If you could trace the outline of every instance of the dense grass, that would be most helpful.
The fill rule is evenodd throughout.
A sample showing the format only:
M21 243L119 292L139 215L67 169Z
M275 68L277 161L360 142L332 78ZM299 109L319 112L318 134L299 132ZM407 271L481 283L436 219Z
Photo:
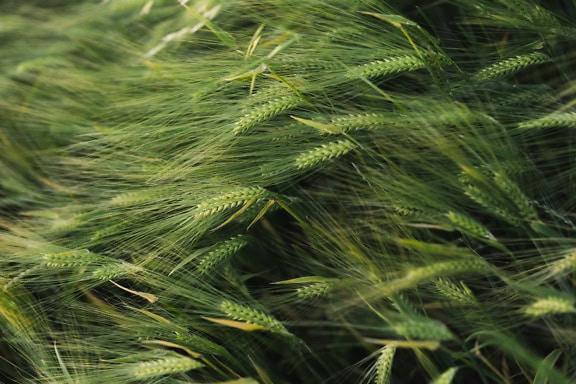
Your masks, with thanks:
M362 0L151 0L63 1L2 1L0 7L0 381L8 383L424 383L570 383L576 381L575 269L576 265L574 168L576 5L569 1L502 0L390 1Z

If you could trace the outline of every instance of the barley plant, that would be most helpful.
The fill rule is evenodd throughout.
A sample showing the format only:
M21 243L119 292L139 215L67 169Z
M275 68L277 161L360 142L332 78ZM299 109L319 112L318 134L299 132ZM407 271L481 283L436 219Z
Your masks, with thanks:
M0 382L37 384L210 383L250 384L431 383L475 384L506 383L576 383L576 149L576 2L568 0L50 0L4 0L0 2Z

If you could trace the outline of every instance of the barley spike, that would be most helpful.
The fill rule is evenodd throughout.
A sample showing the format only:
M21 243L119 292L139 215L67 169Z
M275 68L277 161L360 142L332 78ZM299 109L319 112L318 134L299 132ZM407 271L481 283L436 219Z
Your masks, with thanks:
M348 140L341 140L322 145L312 150L301 154L296 159L297 168L301 169L310 168L320 163L325 162L331 159L343 156L355 148L355 144Z
M375 370L376 374L374 380L374 384L389 384L390 380L392 365L394 357L396 350L396 346L386 346L381 349L380 354L375 364Z
M252 324L259 325L274 333L289 335L289 333L282 324L271 316L255 309L242 305L227 300L221 301L220 309L229 317L235 320L243 321Z
M529 66L543 63L548 61L549 57L542 53L537 52L525 55L519 55L515 57L506 59L484 68L474 75L474 80L479 81L485 81L498 79L515 73Z

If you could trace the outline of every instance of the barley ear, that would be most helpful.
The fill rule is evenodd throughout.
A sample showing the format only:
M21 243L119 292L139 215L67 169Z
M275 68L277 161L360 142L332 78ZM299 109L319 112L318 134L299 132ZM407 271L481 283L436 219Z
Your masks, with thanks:
M197 267L197 271L201 274L206 274L223 261L231 257L249 243L244 236L237 236L218 245L205 256L200 262Z
M493 193L489 193L477 187L471 185L465 186L465 194L477 203L481 205L494 214L500 217L513 225L518 226L520 221L514 211L509 209L509 207L499 199L495 197Z
M385 346L380 350L380 354L378 358L375 363L374 367L375 371L374 384L389 384L391 375L392 364L396 350L396 346Z
M567 255L562 258L551 263L548 267L548 271L553 275L563 274L567 272L571 272L576 270L576 249L570 251Z
M308 300L325 296L333 289L333 283L327 282L319 282L312 284L308 285L298 288L296 292L298 297L304 300Z
M516 56L512 58L506 59L484 68L474 75L473 79L477 81L483 81L494 80L514 74L529 66L543 63L548 61L549 57L542 53L537 52L529 54Z
M451 211L448 214L448 218L450 222L454 225L456 229L467 234L478 237L490 239L495 241L496 239L492 233L478 222L466 215L461 214Z
M181 343L199 352L219 356L229 356L228 351L222 346L212 341L200 336L186 332L175 332L175 338Z
M409 320L401 322L393 326L393 328L396 333L409 339L428 340L436 340L440 341L453 340L454 336L446 326L446 325L438 321L429 319L423 319L419 320Z
M451 367L438 376L432 383L433 384L451 384L458 370L459 369L455 367Z
M494 178L496 185L498 185L515 204L522 215L525 219L530 220L536 219L537 215L536 210L533 204L520 189L517 184L512 181L502 174L496 174Z
M536 301L531 304L524 309L524 313L529 316L536 317L551 315L556 314L576 313L576 309L574 306L574 300L550 296L550 297L543 298Z
M255 108L237 121L233 129L233 133L236 135L242 134L261 123L296 107L301 104L302 100L298 95L291 95L274 99L260 106Z
M350 68L346 74L347 77L352 79L365 78L370 78L382 76L386 76L399 73L413 71L424 68L426 65L419 57L411 55L406 55L402 56L392 57L375 61L362 65Z
M234 320L243 321L247 323L260 326L273 333L288 335L291 335L282 324L271 316L263 312L254 309L228 300L223 300L220 305L220 310L226 314L230 318Z
M409 270L403 280L405 280L405 284L414 286L421 283L429 281L436 278L461 274L462 273L484 273L490 270L490 265L484 260L478 257L477 258L433 263L423 267L420 267Z
M522 122L519 124L519 128L524 129L540 129L556 127L561 127L576 128L576 112L566 112L564 113L556 113L548 115L538 119Z
M243 205L250 201L257 201L265 197L266 191L264 188L258 187L241 187L202 201L198 204L194 216L198 219L208 217L224 211L228 209L235 208Z
M457 304L464 305L476 305L477 301L474 295L468 286L461 281L459 282L460 284L458 285L447 279L442 278L435 281L435 287L441 294L452 302Z
M98 280L110 280L143 271L143 268L126 262L112 262L114 263L109 263L95 269L92 273L92 277Z
M341 140L322 145L310 151L300 154L296 159L296 164L297 168L302 169L310 168L320 163L339 157L343 156L355 148L355 144L348 140Z
M44 262L46 266L51 267L68 267L85 266L93 263L102 259L100 256L93 253L86 249L81 250L74 250L56 253L48 253L43 255Z
M342 116L334 117L331 122L334 126L338 127L341 132L357 131L363 129L375 129L384 127L390 123L390 118L388 118L384 115L373 113L369 113L365 114Z
M185 356L174 356L131 364L127 369L131 376L137 379L146 379L171 374L182 373L201 368L205 365L201 363Z

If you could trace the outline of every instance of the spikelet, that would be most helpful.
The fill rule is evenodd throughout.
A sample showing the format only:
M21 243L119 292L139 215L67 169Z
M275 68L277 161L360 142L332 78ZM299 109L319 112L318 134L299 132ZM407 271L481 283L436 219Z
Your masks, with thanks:
M492 240L496 240L493 234L487 229L479 223L473 219L467 216L457 213L450 211L448 214L448 218L453 225L459 230L467 234Z
M421 319L417 320L407 320L399 323L393 326L394 331L398 334L410 339L429 340L436 340L441 341L454 339L454 336L446 326L446 325L438 321L429 319Z
M392 365L394 357L396 350L396 346L385 346L380 350L380 355L374 365L375 371L374 384L389 384L390 380Z
M311 284L298 288L296 292L298 297L304 300L308 300L325 296L333 289L333 284L329 282L319 282L317 283Z
M527 121L519 123L519 128L524 129L539 129L555 127L561 127L576 128L576 112L566 112L564 113L556 113L548 115L538 119Z
M522 215L524 219L531 220L535 219L537 216L535 207L532 203L521 190L516 183L515 183L502 174L496 174L494 178L496 185L498 185L515 204Z
M166 375L171 374L182 373L201 368L205 365L201 363L185 356L172 356L174 357L169 357L131 364L127 369L131 376L137 379L143 379Z
M418 70L426 67L426 65L419 57L411 55L404 55L384 59L353 67L348 70L346 74L347 77L352 79L363 78L370 78L389 75Z
M228 209L238 207L245 204L249 201L257 201L265 197L266 191L264 188L258 187L242 187L205 200L198 204L195 214L195 218L202 218L210 216Z
M92 273L92 277L99 280L110 280L143 271L143 268L126 262L115 262L103 265L95 269Z
M435 283L435 288L444 296L452 302L463 305L476 305L477 301L469 287L460 281L458 285L447 279L438 279Z
M515 57L503 60L499 62L484 68L474 75L473 79L477 81L485 81L498 79L516 73L529 66L543 63L548 61L549 57L542 53L536 52L525 55L519 55Z
M300 154L296 159L296 164L297 168L302 169L310 168L320 163L339 157L343 156L355 148L355 144L348 140L341 140L325 144L310 151Z
M241 236L237 236L228 240L217 246L204 257L200 262L197 267L197 271L201 274L206 274L221 262L230 257L236 253L245 246L248 242L245 237Z
M574 306L574 301L568 299L550 296L536 301L529 306L525 307L524 312L527 315L535 317L557 314L571 313L575 313L576 309Z
M256 107L250 112L237 121L232 132L236 135L244 133L251 128L284 112L292 109L301 104L302 100L298 95L292 95L274 99L260 106Z
M457 374L458 368L454 367L452 367L447 370L438 376L432 383L433 384L451 384L455 375Z
M220 305L220 310L232 319L242 321L263 327L269 331L275 333L290 335L290 334L282 324L271 316L255 309L242 305L227 300L223 300Z
M83 266L91 264L102 259L102 257L93 253L86 249L81 250L74 250L57 253L48 253L43 255L44 263L46 266L53 267L68 267Z

